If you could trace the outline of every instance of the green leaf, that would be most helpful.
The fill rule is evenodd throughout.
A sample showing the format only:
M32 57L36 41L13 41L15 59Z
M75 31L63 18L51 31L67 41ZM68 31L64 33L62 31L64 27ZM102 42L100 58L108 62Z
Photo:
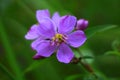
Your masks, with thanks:
M29 67L25 69L24 74L37 68L41 65L45 63L47 62L45 61L49 60L47 58L43 60L38 60L33 62Z
M93 35L99 32L101 32L114 28L118 26L116 25L98 25L100 26L92 27L88 28L85 32L88 39L89 38L93 36Z
M14 72L16 76L16 79L19 80L24 80L24 78L22 74L22 72L17 61L13 50L9 41L9 38L6 32L5 27L0 19L0 37L3 44L3 46L6 52L6 56L9 64L11 68Z
M82 80L83 76L84 75L77 74L76 75L72 75L67 77L65 80L80 80L81 79Z
M113 55L120 56L120 52L116 51L109 51L104 54L106 55Z
M107 80L103 75L99 74L98 73L95 77L93 74L88 74L90 75L86 75L83 80Z
M76 58L80 58L81 56L81 58L86 60L88 63L92 63L94 58L94 56L92 52L89 48L85 47L87 48L84 48L80 49L82 48L77 49L73 48L74 54Z
M113 49L119 52L120 52L120 40L118 39L114 41L113 40L112 47Z
M14 80L14 77L10 71L8 71L8 70L4 65L0 64L0 72L2 72L9 77L10 80Z

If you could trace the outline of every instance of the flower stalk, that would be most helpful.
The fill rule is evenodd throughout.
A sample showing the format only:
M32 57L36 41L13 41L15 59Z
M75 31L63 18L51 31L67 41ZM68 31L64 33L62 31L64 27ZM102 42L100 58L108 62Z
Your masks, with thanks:
M86 71L95 76L96 79L98 79L98 76L95 74L95 72L92 67L87 62L82 54L80 51L79 48L75 48L77 52L82 56L80 58L76 58L75 57L72 59L71 63L79 64L82 65L82 66ZM88 58L92 58L92 57L88 57ZM87 58L87 57L86 57Z

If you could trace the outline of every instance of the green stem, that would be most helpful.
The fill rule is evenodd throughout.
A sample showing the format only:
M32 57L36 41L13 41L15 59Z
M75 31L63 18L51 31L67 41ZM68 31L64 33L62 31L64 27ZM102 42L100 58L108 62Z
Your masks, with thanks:
M98 78L93 69L87 62L85 59L81 59L83 58L83 56L79 49L76 49L79 54L81 55L80 60L81 61L79 61L81 65L82 65L85 70L86 68L85 72L86 71L94 75L96 79Z
M4 48L6 52L6 56L8 60L8 62L11 68L15 74L16 80L23 80L22 73L19 67L18 63L15 58L15 56L9 41L8 37L4 28L5 28L3 25L1 19L0 21L0 35Z

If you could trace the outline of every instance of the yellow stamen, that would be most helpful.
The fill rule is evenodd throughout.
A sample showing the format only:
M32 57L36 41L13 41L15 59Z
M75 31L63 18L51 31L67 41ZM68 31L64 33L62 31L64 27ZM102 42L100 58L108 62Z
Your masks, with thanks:
M57 42L57 44L65 41L63 38L63 35L61 34L57 34L52 38L52 42L53 41Z
M56 34L55 37L60 40L62 40L63 36L62 38L62 34Z

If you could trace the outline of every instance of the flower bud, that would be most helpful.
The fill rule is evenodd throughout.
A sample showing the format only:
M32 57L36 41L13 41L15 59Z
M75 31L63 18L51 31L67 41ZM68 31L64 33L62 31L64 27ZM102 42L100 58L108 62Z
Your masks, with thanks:
M85 30L87 28L88 24L88 20L83 19L79 19L77 22L76 30Z

